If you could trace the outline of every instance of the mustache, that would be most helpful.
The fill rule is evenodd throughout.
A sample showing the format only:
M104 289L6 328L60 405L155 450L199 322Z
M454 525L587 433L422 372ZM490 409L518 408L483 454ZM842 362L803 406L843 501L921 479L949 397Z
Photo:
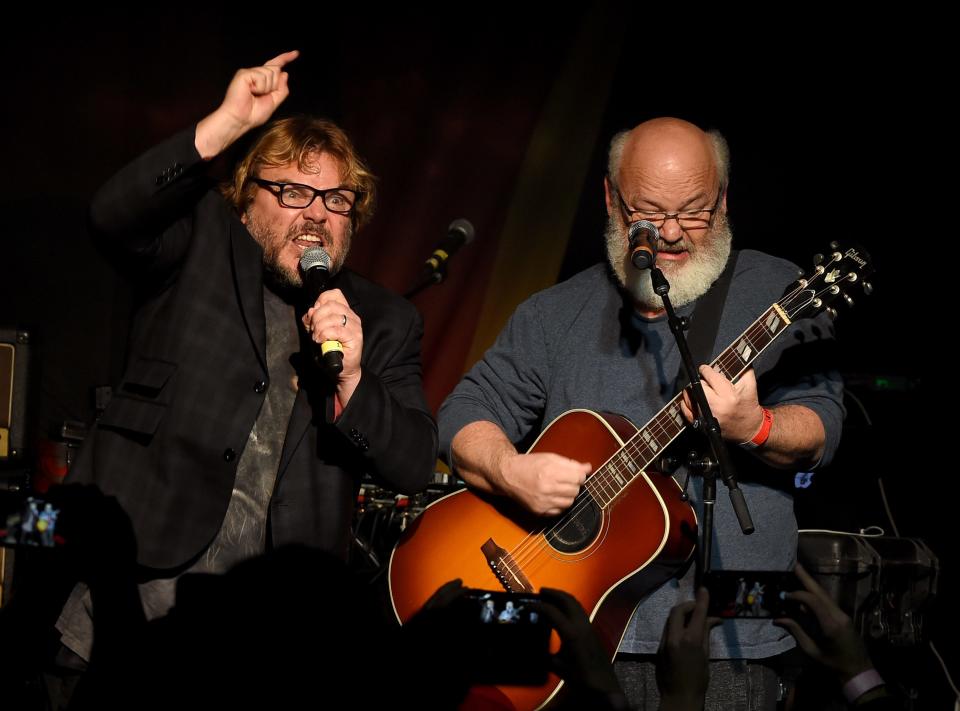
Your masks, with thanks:
M653 246L658 253L676 253L692 251L692 247L686 237L682 236L679 240L672 242L668 242L661 237L659 238Z
M682 240L669 244L662 240L658 240L655 247L658 253L678 253L686 251L690 251L688 245Z

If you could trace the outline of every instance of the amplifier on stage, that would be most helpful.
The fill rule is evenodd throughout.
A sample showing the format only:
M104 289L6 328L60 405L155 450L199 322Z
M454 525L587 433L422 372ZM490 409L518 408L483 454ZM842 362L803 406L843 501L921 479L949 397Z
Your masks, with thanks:
M30 334L24 330L0 327L0 463L18 460L24 456L27 442L26 423L26 413Z
M940 561L920 539L843 534L834 532L801 531L799 538L799 560L845 612L850 615L862 637L898 647L913 646L927 639L925 624L937 592Z

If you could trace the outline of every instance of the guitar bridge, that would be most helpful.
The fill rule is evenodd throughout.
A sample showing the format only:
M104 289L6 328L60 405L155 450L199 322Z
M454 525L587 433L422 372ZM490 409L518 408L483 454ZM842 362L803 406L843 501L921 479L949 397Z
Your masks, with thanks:
M490 538L481 546L481 550L485 557L488 564L492 571L507 592L534 592L533 587L519 566L508 552L499 546Z

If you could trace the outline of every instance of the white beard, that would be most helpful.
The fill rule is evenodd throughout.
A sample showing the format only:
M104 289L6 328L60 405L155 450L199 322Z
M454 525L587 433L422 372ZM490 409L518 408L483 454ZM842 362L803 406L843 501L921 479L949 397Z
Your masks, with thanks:
M684 247L690 254L681 266L665 260L658 265L670 283L669 296L674 307L680 307L695 301L709 289L723 271L731 250L732 233L725 215L718 215L716 225L711 228L706 240L698 248L685 236L671 247ZM628 241L628 227L618 220L608 218L605 230L607 259L621 286L626 289L640 306L655 311L663 310L662 298L654 292L649 270L637 270L631 262ZM661 242L657 244L658 250L666 245Z

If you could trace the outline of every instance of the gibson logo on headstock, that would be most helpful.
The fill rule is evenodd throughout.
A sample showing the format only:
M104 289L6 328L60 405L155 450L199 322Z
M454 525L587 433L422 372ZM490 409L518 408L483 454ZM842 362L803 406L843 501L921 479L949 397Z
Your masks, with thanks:
M859 257L857 250L853 248L849 248L844 254L844 257L847 257L851 259L862 267L865 267L867 264L865 260Z

